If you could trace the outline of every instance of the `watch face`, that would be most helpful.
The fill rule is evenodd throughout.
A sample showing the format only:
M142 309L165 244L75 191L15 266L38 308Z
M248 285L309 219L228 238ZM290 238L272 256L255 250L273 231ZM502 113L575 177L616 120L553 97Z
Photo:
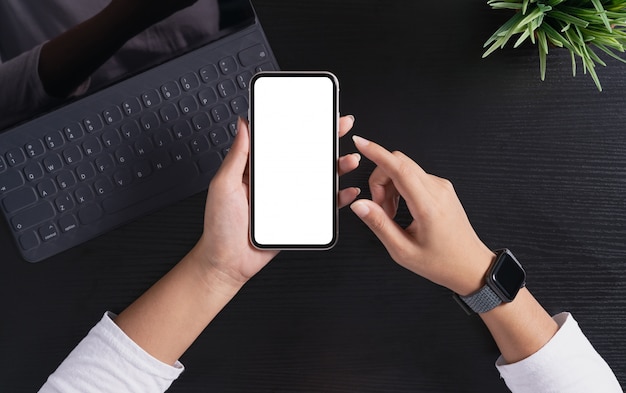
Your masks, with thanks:
M515 297L520 289L525 283L526 275L522 266L508 250L504 250L498 257L489 276L492 285L491 286L500 296L505 301L512 301Z

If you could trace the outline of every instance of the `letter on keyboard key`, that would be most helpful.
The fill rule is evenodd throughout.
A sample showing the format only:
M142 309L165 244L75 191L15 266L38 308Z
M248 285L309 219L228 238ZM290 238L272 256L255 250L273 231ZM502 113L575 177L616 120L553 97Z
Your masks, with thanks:
M35 203L37 200L37 194L33 189L29 188L24 188L8 194L2 201L5 210L9 213L17 212L19 210L25 207Z
M51 204L47 202L43 202L33 207L18 214L11 219L12 228L16 231L20 231L41 223L53 217L54 215L54 210Z
M146 196L159 195L198 175L199 174L194 163L184 161L178 164L177 171L161 172L161 176L152 180L130 188L120 191L120 190L110 197L106 198L102 203L104 210L108 213L114 213L130 207L138 203L146 201ZM180 176L180 173L184 173L188 176Z

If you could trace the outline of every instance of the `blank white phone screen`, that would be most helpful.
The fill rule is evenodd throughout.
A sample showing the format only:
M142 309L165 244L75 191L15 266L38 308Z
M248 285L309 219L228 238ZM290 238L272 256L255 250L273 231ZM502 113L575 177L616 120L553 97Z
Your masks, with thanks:
M332 246L336 238L336 160L337 126L336 79L329 75L284 75L261 76L253 80L251 109L252 143L251 183L252 189L252 240L256 245L280 248L314 247Z

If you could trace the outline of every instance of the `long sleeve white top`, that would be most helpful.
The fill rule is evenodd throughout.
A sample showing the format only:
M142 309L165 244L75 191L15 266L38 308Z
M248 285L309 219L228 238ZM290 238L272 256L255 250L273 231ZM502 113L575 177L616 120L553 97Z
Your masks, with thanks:
M113 321L113 314L106 313L100 321L70 354L42 387L40 393L70 393L165 392L184 370L183 365L177 362L173 365L167 365L152 357L131 340ZM511 364L505 364L502 358L497 359L496 366L512 393L623 393L619 383L611 369L595 350L582 332L574 318L569 313L563 313L553 317L559 325L559 331L542 349L522 361Z

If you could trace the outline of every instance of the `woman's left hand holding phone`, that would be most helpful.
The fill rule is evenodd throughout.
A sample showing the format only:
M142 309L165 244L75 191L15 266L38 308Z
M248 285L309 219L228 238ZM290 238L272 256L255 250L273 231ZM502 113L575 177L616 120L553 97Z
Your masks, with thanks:
M206 204L203 234L197 244L182 261L116 318L115 322L131 339L154 357L166 363L173 364L186 350L219 312L248 280L261 270L279 252L275 250L259 250L252 245L249 239L249 191L248 161L250 144L248 124L241 118L238 123L238 133L227 156L210 184ZM354 153L339 158L338 167L339 176L358 168L361 155ZM360 193L360 189L354 187L341 190L338 196L338 207L343 207L353 202ZM354 116L343 116L339 122L339 137L345 136L350 131L354 123Z

